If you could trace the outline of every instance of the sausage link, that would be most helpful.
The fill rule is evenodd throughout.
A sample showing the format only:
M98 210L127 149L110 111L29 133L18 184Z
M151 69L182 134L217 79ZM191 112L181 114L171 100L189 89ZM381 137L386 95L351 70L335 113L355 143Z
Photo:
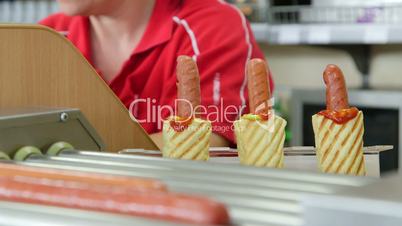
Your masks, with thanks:
M179 56L177 60L177 69L176 69L178 84L178 103L177 116L186 119L196 115L194 111L195 108L200 105L201 101L200 86L200 81L198 69L196 62L192 58L188 56Z
M337 111L349 108L348 95L344 78L342 71L336 65L330 64L326 68L323 74L324 83L326 84L326 102L327 110L332 110Z
M251 59L247 64L247 69L246 74L248 82L248 89L250 112L253 114L268 114L269 108L270 108L269 103L270 98L271 100L271 95L268 76L267 66L264 60L260 59Z
M12 164L0 164L0 176L12 176L16 175L30 177L39 178L43 178L76 182L85 183L96 185L111 186L116 186L133 190L150 190L167 191L166 185L159 181L151 179L143 178L136 178L120 176L104 175L103 174L87 173L75 171L69 171L69 172L60 170L39 168Z
M26 181L19 180L13 177L0 177L0 200L47 205L70 208L99 211L129 215L171 221L204 225L229 224L229 218L228 213L224 205L218 202L202 197L153 191L145 192L137 192L115 193L105 192L90 186L86 190L72 188L68 186L63 186L63 183L58 183L58 187L42 183L37 177ZM32 180L39 180L39 181L32 183Z

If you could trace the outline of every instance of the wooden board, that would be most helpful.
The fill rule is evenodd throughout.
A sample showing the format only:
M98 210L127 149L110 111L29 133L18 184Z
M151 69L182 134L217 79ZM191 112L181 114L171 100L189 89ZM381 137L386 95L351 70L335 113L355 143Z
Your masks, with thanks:
M0 108L8 108L38 106L55 107L66 107L79 108L101 136L106 145L106 150L114 152L128 148L140 148L154 150L158 149L139 124L131 120L128 111L118 98L77 49L64 37L51 29L37 25L0 25Z

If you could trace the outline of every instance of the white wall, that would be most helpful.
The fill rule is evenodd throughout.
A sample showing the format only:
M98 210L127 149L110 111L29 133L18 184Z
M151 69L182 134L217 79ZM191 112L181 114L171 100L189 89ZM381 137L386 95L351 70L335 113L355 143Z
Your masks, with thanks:
M344 73L346 81L348 87L360 87L362 84L362 75L358 70L355 63L350 55L345 51L331 48L308 46L287 46L265 45L260 45L265 53L268 63L273 75L276 86L282 86L292 88L324 88L324 85L322 75L327 64L335 64L339 66Z

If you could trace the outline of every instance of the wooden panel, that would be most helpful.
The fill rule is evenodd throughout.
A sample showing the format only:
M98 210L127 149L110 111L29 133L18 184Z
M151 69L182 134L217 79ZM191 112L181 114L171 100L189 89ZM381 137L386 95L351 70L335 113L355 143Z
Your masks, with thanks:
M128 111L118 98L93 68L72 44L59 34L45 27L34 25L30 26L24 25L0 25L0 108L7 108L33 106L66 107L79 108L95 128L106 144L107 150L115 152L125 148L140 148L157 150L157 148L141 127L129 117Z

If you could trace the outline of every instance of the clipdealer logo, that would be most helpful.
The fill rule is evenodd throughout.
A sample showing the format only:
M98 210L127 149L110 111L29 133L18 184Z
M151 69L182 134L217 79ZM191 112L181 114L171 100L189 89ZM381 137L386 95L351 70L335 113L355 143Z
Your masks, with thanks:
M152 98L147 98L143 99L139 98L131 102L129 109L129 115L132 120L141 123L157 123L157 128L160 129L163 127L163 120L167 120L169 117L174 116L177 111L179 103L184 103L190 106L192 114L196 113L203 119L210 121L214 125L212 129L214 131L218 131L225 132L229 130L234 130L233 123L240 118L243 114L247 106L235 105L224 105L224 98L221 98L218 105L207 105L209 106L200 105L193 108L192 103L185 99L176 99L173 105L159 105L156 99ZM274 125L261 121L257 120L258 125L268 131L274 131ZM145 107L146 116L139 118L139 110L144 111ZM274 100L273 98L268 101L269 107L273 106ZM274 117L274 111L273 109L269 111L270 117ZM221 123L230 124L231 127L225 126ZM257 109L261 107L260 105Z

